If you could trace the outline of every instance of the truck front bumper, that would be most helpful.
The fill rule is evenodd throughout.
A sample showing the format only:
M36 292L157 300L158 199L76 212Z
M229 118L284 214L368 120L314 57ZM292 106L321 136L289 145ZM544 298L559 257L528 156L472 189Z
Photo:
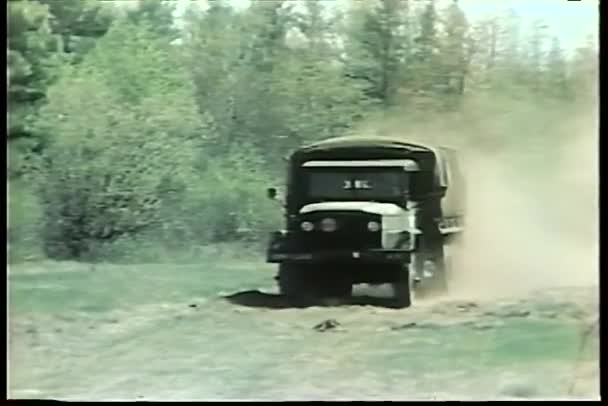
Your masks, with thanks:
M303 252L277 252L269 251L267 255L267 262L272 263L292 262L301 263L345 262L364 263L410 263L410 252L408 251L395 249L391 250L385 249L378 249L376 250L352 251L351 250L329 251Z

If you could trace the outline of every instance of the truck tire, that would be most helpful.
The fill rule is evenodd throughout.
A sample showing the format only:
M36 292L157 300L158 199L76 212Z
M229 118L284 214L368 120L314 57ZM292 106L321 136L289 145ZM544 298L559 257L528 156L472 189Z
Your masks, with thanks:
M439 246L432 250L432 252L419 254L420 256L419 261L416 261L416 271L421 277L421 282L416 288L416 296L420 298L425 298L442 295L448 293L448 270L446 264L446 260L443 246ZM426 261L431 261L433 268L433 276L429 278L425 277L424 273L424 269Z
M395 307L400 309L410 307L411 305L411 301L410 278L409 271L407 267L398 271L397 276L397 280L391 284L394 292L394 297Z
M446 294L448 290L448 271L447 267L445 253L444 248L445 247L441 246L436 249L432 256L432 260L434 264L435 268L435 273L433 278L431 278L431 282L430 286L434 294Z
M278 279L278 283L280 294L284 296L289 305L298 306L305 306L314 304L316 296L313 285L314 277L311 273L314 270L305 265L285 263L279 264Z

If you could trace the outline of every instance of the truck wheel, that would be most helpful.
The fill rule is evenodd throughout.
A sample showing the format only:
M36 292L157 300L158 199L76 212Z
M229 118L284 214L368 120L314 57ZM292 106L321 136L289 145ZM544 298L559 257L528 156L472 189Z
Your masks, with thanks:
M435 274L433 278L431 278L431 282L430 286L434 292L439 294L443 294L447 293L448 287L448 278L445 258L442 248L441 254L436 256L434 260Z
M435 267L435 274L436 278L433 278L432 286L437 293L443 294L447 293L448 289L448 271L446 254L444 246L442 244L435 252L433 256L434 263Z
M399 270L397 280L391 284L394 292L394 299L396 308L406 308L411 306L411 299L410 282L409 271L407 268Z
M443 247L438 247L432 254L424 255L422 261L418 264L421 277L421 282L416 291L417 297L423 298L446 294L448 290L448 275L444 250ZM426 266L431 266L432 277L425 277L425 270Z
M279 292L284 296L290 305L299 306L305 306L313 303L315 298L315 293L312 284L315 276L310 273L314 270L304 265L296 264L281 263L279 266L278 279Z

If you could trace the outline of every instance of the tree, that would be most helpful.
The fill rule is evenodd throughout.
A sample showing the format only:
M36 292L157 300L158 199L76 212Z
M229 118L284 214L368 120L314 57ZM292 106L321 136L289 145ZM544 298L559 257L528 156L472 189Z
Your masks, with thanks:
M171 217L163 210L170 201L185 199L186 185L193 179L191 174L207 129L197 110L191 89L184 85L188 76L183 64L179 64L164 39L147 27L119 24L114 26L80 65L66 67L59 81L49 89L47 105L42 108L38 121L38 132L53 134L52 141L45 151L45 159L39 175L39 189L45 220L43 235L45 251L50 258L82 258L94 256L97 248L107 242L169 224L178 217L179 210Z
M590 101L595 104L598 99L598 78L599 56L595 38L588 36L584 44L577 48L571 62L570 75L570 79L575 90L575 96L580 101Z
M301 13L297 13L286 4L280 8L277 3L260 8L261 1L257 6L253 5L246 15L253 18L253 23L245 25L244 30L253 34L262 30L256 42L243 49L246 61L252 61L242 67L235 76L240 77L235 99L236 133L234 139L249 140L272 162L269 166L276 170L277 157L286 154L300 144L321 138L344 133L361 113L365 99L361 91L350 78L344 76L344 67L337 59L338 52L330 17L320 2L309 2ZM288 42L288 35L301 40ZM260 105L259 100L264 100L266 104Z
M310 50L316 54L322 54L327 57L336 60L338 56L338 50L335 41L337 37L337 33L334 27L339 21L339 14L330 15L325 5L321 0L304 2L302 11L294 11L292 19L298 35L295 37L302 40L300 44L297 40L291 42L290 46L293 48L304 48Z
M495 18L484 18L473 24L469 38L470 53L469 68L469 87L486 88L490 85L490 73L493 69L496 59L496 47L498 26Z
M230 119L224 145L235 143L246 143L263 151L276 140L287 135L284 127L280 109L280 103L275 84L278 77L277 68L285 59L289 52L286 42L286 35L292 23L291 5L283 1L256 1L251 3L250 7L242 12L238 29L238 61L232 68L229 78L229 93ZM270 157L271 151L267 151Z
M521 17L512 9L507 9L505 12L482 19L475 25L470 40L471 48L471 67L474 72L471 79L484 88L489 87L498 91L504 91L512 86L527 85L524 78L526 72L525 67L526 61L523 56L523 48L520 35Z
M61 59L59 38L52 32L50 22L52 17L47 7L37 2L23 1L13 1L8 4L7 58L8 104L8 119L9 127L8 136L12 139L31 136L31 121L36 110L45 97L46 88L53 79L55 69L59 66Z
M34 122L39 107L44 103L47 87L54 80L56 72L62 61L60 38L52 32L50 22L52 17L46 5L30 1L11 1L7 6L7 137L9 153L8 172L10 178L20 176L30 171L33 156L44 147L45 140L34 129Z
M137 104L143 100L160 95L164 93L171 94L176 91L184 91L189 88L185 85L190 78L183 66L186 60L181 47L172 46L170 38L158 33L156 28L151 23L143 21L136 25L132 24L127 20L114 24L111 31L98 41L98 45L103 51L97 53L97 47L87 57L86 63L82 63L81 71L97 72L114 91L121 102ZM130 40L124 41L128 35Z
M163 37L173 40L178 38L179 32L174 25L174 20L173 15L176 7L174 2L168 2L161 0L138 0L137 4L134 8L127 10L127 18L136 25L144 21L149 27L153 27L154 32Z
M537 92L541 90L542 77L544 68L543 63L545 59L546 52L545 48L546 36L546 30L548 27L542 20L538 19L532 22L527 42L526 65L526 81L529 87Z
M514 83L521 79L522 75L525 71L526 60L524 58L525 45L521 33L521 18L515 10L511 9L507 9L504 13L498 16L497 48L496 51L496 79L502 81L509 83Z
M567 64L558 38L553 36L552 45L547 57L546 70L544 83L547 94L554 97L561 98L569 97L569 86L567 74Z
M249 143L254 146L264 142L265 137L272 137L280 129L280 118L276 110L276 99L273 88L274 69L287 51L285 40L289 16L289 7L283 8L283 1L252 2L248 9L237 13L225 2L213 2L206 12L197 12L192 8L187 17L185 46L190 55L189 65L192 72L200 112L210 114L216 126L218 138L208 146L219 154L225 153L233 143ZM259 100L264 100L264 105L259 104Z
M257 72L264 73L271 73L275 64L277 64L282 54L286 49L286 35L292 22L292 5L284 0L253 0L250 6L245 12L243 22L243 33L252 36L247 38L242 50L244 58L243 61L253 67Z
M33 125L39 109L46 101L46 92L49 85L53 83L62 65L70 62L77 63L91 49L98 38L104 35L114 17L111 6L91 0L17 0L8 3L7 64L8 88L8 134L10 155L9 172L11 176L21 175L29 171L31 158L43 150L48 140L40 134L35 133Z
M457 0L453 0L452 4L448 6L444 20L445 30L441 43L441 62L446 81L447 89L447 93L462 95L465 89L465 78L467 74L471 50L468 41L468 23L465 15L458 5Z
M409 8L407 0L377 0L366 4L356 3L352 4L348 18L345 49L346 57L346 73L348 77L361 82L366 95L387 107L395 103L397 92L407 77L405 69L407 59L410 51L409 46Z
M362 91L354 85L354 81L343 75L344 67L338 62L336 45L332 42L333 36L331 17L327 16L321 2L307 2L303 13L296 14L298 35L302 40L289 51L285 53L282 63L276 66L273 79L278 109L284 131L289 137L284 136L277 140L278 152L283 154L300 144L344 133L363 112L366 100Z
M219 149L217 153L230 142L236 119L234 106L235 90L238 86L238 72L242 57L241 44L241 29L242 21L240 17L225 1L215 1L210 3L209 8L204 12L194 6L189 8L185 17L184 41L183 48L186 55L187 65L191 73L192 83L195 89L195 96L200 113L210 115L215 123L217 138L214 142L214 147Z
M439 59L439 54L438 31L437 22L438 18L434 1L430 0L425 6L418 19L418 34L414 40L414 54L412 70L412 75L415 81L413 86L414 90L427 92L432 91L440 80Z
M52 32L60 37L62 41L62 51L66 54L70 56L73 62L80 62L86 53L94 47L96 40L105 35L116 16L113 6L109 4L93 0L37 0L41 3L47 5L52 16L50 23Z

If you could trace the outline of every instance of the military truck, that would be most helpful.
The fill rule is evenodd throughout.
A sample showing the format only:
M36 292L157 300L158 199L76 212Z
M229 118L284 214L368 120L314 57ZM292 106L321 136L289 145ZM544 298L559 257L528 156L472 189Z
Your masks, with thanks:
M278 285L281 292L294 306L317 298L350 296L355 284L390 284L393 289L393 304L399 308L410 307L413 294L441 293L447 291L448 271L445 248L462 234L464 223L464 180L456 151L450 148L410 142L397 138L349 136L329 139L299 148L288 158L286 194L282 198L285 214L285 229L272 233L267 253L267 262L278 263ZM268 198L278 200L277 188L268 188Z

